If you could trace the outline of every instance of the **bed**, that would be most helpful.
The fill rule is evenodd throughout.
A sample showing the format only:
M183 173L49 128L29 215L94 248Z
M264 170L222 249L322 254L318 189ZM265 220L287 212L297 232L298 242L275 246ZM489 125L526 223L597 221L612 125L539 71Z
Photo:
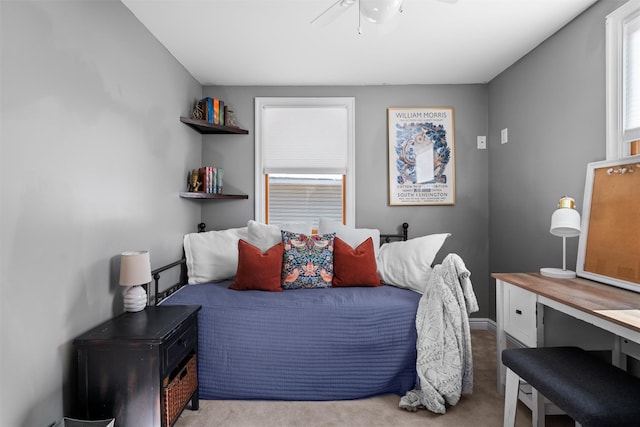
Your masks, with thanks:
M416 387L416 314L421 296L416 286L424 288L424 266L428 269L448 234L427 236L408 240L406 222L400 234L377 235L375 254L378 284L374 286L335 286L311 289L295 288L271 292L253 289L233 290L233 283L238 280L242 266L242 251L236 263L238 277L225 280L206 280L212 277L197 270L194 238L205 239L205 234L185 238L185 258L153 271L156 303L162 305L202 305L198 318L198 376L200 397L204 399L319 400L354 399L389 393L401 395ZM247 228L232 229L229 246L215 249L216 254L202 252L201 258L209 261L228 255L232 245L239 245L239 240L265 239L265 225L255 235L256 223L250 221ZM359 248L356 241L378 231L366 229L348 229L341 225L331 224L332 234L353 242L354 251ZM161 272L179 266L186 272L178 284L163 292L157 290ZM406 262L415 263L414 257L421 265L419 273L407 267ZM338 266L338 249L336 245L336 270ZM261 252L274 242L266 242ZM326 223L322 234L328 230ZM213 245L206 243L207 250Z

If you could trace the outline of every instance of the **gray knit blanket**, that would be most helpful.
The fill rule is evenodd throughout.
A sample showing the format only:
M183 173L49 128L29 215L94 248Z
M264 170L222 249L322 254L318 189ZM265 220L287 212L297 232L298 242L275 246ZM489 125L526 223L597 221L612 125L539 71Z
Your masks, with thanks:
M468 314L478 311L478 304L469 278L471 274L460 257L455 254L448 254L441 264L435 266L429 279L424 293L420 300L416 316L417 342L417 356L416 367L419 379L419 387L406 393L400 400L399 407L412 411L423 407L435 413L446 413L446 404L455 405L463 394L471 394L473 387L473 368L471 340Z

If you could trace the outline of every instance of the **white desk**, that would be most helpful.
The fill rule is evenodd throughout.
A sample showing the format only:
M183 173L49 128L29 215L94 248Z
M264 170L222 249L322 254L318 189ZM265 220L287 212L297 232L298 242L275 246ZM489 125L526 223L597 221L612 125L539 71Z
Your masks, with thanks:
M504 393L505 370L501 360L501 353L507 346L507 334L525 346L543 346L545 338L544 328L554 328L551 324L544 325L544 308L549 307L614 334L609 347L612 351L612 361L616 365L626 369L626 354L640 359L640 294L630 291L584 279L557 279L545 277L535 273L495 273L491 276L496 279L497 360L498 388L499 393ZM545 405L542 397L533 391L531 400L525 403L531 408L534 425L544 426Z

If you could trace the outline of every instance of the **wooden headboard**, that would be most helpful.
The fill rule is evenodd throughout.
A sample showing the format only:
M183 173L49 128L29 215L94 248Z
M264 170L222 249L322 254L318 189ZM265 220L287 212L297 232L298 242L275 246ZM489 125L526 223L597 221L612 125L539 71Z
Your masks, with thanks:
M166 265L160 267L151 271L153 282L153 294L148 293L148 305L156 305L182 287L187 285L188 279L186 263L186 257ZM162 273L168 270L180 267L180 274L178 282L170 286L163 291L159 291L159 285ZM401 225L401 229L400 233L394 234L380 234L380 244L392 242L393 241L404 241L408 240L408 230L409 224L405 222ZM206 231L206 224L202 222L197 225L198 233Z

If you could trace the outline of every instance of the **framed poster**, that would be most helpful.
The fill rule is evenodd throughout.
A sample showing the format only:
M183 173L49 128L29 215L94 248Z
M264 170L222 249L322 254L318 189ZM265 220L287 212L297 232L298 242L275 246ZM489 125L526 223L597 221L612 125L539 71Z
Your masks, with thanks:
M455 205L454 112L453 108L388 108L389 190L389 205Z

